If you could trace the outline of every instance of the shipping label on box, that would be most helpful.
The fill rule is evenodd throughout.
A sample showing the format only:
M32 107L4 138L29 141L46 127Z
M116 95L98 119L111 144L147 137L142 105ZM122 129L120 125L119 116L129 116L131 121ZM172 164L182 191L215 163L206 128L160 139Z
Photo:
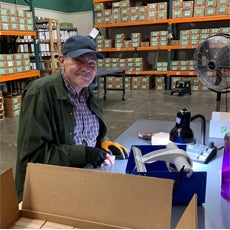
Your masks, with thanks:
M226 133L229 132L230 132L230 113L226 112L212 112L212 117L210 121L209 132L209 137L214 138L219 138L223 139Z

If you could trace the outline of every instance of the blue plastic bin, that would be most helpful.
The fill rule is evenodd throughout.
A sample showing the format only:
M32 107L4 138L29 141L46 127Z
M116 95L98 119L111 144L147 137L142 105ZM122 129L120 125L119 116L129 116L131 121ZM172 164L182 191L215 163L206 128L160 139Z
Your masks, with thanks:
M147 176L170 179L174 180L173 199L173 204L188 204L195 192L198 197L198 204L205 203L206 188L207 172L203 171L196 172L194 171L191 177L187 178L186 172L181 174L178 172L170 172L166 166L165 162L161 161L153 162L155 163L145 164L147 172L137 172L133 152L131 147L131 151L128 160L126 168L126 174L129 174ZM152 151L162 149L167 147L163 145L156 146L149 145L135 145L135 147L139 148L143 155L144 155ZM179 148L185 150L185 145L178 145Z

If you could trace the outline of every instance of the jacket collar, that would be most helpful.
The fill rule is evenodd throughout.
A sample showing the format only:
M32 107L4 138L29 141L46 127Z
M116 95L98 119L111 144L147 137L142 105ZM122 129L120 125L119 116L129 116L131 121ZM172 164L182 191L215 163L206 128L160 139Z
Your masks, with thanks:
M59 71L53 76L54 78L54 83L56 94L58 99L64 100L68 100L67 93L64 85L64 81L61 75L61 71Z

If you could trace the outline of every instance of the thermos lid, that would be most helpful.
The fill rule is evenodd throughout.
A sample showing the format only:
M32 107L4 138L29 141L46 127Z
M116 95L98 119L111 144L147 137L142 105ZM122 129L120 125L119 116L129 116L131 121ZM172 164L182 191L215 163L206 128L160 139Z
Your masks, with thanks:
M225 134L224 139L225 140L226 140L230 141L230 132L229 132Z
M230 148L230 132L229 132L225 134L224 139L224 146L228 148Z

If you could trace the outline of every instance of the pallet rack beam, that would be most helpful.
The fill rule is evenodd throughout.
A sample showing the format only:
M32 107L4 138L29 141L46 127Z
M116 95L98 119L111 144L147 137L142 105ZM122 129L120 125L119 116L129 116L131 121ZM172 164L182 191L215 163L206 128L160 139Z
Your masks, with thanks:
M33 77L39 77L40 75L40 71L36 70L32 70L32 71L18 73L7 75L1 75L0 78L0 83L3 82L22 79Z

